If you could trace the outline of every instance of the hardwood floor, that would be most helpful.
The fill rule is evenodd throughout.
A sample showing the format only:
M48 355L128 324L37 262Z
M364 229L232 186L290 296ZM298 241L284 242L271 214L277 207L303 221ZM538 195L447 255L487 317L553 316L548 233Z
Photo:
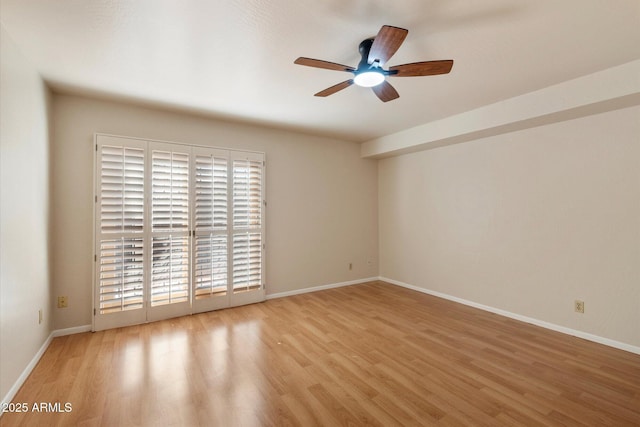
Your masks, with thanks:
M565 425L640 426L640 356L558 333L381 282L370 283L268 301L263 303L120 329L55 338L41 360L15 398L14 403L58 402L71 404L71 412L4 413L0 425L49 426L130 426L227 426L346 425L409 426L413 425L536 426Z

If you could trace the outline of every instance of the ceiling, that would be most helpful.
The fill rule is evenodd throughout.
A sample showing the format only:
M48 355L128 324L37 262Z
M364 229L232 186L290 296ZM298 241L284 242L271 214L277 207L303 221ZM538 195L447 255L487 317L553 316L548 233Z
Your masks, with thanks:
M0 0L0 22L23 53L30 60L55 91L121 99L223 118L264 124L359 142L386 135L549 86L640 58L640 0L623 0L335 0ZM401 98L387 103L380 102L370 89L353 86L327 98L314 97L313 93L349 78L351 74L294 65L296 57L305 56L355 66L359 60L358 45L363 39L374 36L384 23L409 29L408 37L388 65L428 60L455 59L452 72L446 75L391 79Z

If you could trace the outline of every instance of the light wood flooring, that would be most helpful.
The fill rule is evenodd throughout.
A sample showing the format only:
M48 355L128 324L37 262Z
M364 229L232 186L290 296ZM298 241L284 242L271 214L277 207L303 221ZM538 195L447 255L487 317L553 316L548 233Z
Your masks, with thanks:
M247 306L96 333L84 333L55 339L13 402L67 402L73 406L69 413L4 413L0 425L49 426L289 426L409 426L416 425L531 426L578 425L601 426L640 426L640 356L558 333L381 282L370 283L284 298Z

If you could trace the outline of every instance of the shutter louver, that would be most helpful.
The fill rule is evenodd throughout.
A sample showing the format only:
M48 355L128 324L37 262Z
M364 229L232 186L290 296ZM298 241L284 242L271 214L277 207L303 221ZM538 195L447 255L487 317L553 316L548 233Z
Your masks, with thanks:
M144 215L144 150L124 147L102 146L100 164L101 169L100 208L101 221L100 225L101 233L143 232Z
M195 212L195 226L196 230L207 229L224 229L227 225L227 159L221 157L196 155L196 189Z
M188 184L189 170L189 154L154 150L152 156L152 226L154 231L187 231L189 220L188 204L189 200Z
M210 296L226 294L228 281L227 280L228 259L227 235L210 235L196 236L195 247L195 299L205 298Z
M233 228L259 228L261 225L261 216L262 202L261 198L262 184L262 162L253 160L237 159L233 161Z
M143 238L121 238L100 241L99 291L100 314L143 308L144 271L143 250Z
M153 237L152 249L151 284L151 305L154 306L188 301L189 295L189 269L188 246L188 237L165 236L163 237Z
M261 233L248 233L234 234L233 239L233 287L234 293L260 288L261 284L261 268L262 250Z

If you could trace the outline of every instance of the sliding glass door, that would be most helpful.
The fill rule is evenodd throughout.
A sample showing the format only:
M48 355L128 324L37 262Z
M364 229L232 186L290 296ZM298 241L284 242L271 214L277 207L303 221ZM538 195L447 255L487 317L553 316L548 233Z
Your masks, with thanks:
M96 139L96 267L94 317L94 329L99 330L255 302L264 301L264 154L244 152L99 135Z

